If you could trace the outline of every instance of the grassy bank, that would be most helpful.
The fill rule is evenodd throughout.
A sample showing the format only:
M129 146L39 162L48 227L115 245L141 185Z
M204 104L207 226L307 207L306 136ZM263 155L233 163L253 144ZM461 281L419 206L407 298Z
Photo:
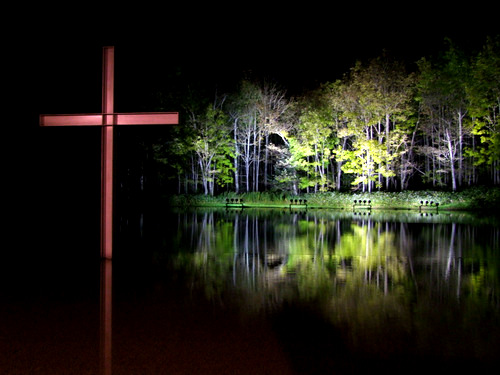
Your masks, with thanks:
M492 188L476 187L457 192L433 191L426 190L422 191L387 192L358 193L336 192L313 193L296 196L290 194L266 192L236 194L232 193L227 193L216 196L194 195L178 195L169 197L169 205L179 207L198 207L225 206L227 199L236 198L243 199L245 206L254 207L288 207L291 199L306 199L309 208L324 208L341 209L352 208L354 200L370 200L373 209L418 209L421 202L430 202L439 203L439 209L448 210L495 210L500 209L500 188Z

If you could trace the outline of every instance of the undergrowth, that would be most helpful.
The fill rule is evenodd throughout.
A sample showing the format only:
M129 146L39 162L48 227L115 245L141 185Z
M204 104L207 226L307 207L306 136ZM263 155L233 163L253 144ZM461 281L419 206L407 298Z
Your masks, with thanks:
M428 202L439 203L439 207L443 209L461 209L465 210L478 209L487 209L491 210L500 209L500 188L475 187L458 192L425 190L419 191L387 192L378 191L369 193L351 192L324 192L295 195L285 193L267 192L254 192L238 194L232 193L224 193L216 196L204 195L175 195L169 197L169 204L178 207L213 206L226 205L226 199L236 198L243 199L244 204L255 206L288 206L291 199L306 199L308 207L315 208L347 208L352 207L354 200L370 200L373 208L399 209L418 208L422 202Z

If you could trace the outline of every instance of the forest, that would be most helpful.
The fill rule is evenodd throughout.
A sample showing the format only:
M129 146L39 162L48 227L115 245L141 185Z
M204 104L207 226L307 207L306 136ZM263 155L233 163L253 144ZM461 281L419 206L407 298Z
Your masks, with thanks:
M489 38L473 53L460 49L449 39L440 53L431 57L422 57L413 68L383 52L379 56L368 61L359 61L337 81L320 83L317 87L291 97L285 88L270 80L245 77L229 93L218 90L204 96L194 90L182 94L181 105L182 126L173 128L170 137L151 146L155 161L163 165L163 173L173 193L215 195L224 192L240 193L269 191L296 194L332 191L401 191L415 189L441 189L455 191L477 185L500 186L500 43L498 38Z

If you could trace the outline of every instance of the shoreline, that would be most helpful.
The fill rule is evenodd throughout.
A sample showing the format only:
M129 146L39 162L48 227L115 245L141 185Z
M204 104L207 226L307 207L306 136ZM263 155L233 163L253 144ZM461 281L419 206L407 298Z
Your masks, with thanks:
M291 209L314 209L355 210L355 200L365 202L358 207L359 210L380 210L437 212L452 211L485 212L492 213L500 211L500 188L494 187L477 187L458 192L436 191L427 190L421 191L386 192L359 193L351 192L322 192L301 194L297 196L290 194L269 192L243 193L239 194L228 192L215 196L196 194L180 194L163 196L164 201L171 207L199 207L266 208Z

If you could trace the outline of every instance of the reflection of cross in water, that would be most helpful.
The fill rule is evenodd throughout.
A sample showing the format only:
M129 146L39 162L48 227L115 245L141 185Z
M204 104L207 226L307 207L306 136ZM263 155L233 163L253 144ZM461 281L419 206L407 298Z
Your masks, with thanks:
M113 138L115 125L145 125L178 124L178 113L174 112L170 113L114 113L114 47L103 47L103 73L102 96L102 113L96 114L47 115L40 115L40 126L102 126L101 173L101 256L108 259L112 259L112 224L113 202Z
M112 366L112 264L111 260L104 259L101 263L101 268L100 313L100 359L101 375L110 375Z

